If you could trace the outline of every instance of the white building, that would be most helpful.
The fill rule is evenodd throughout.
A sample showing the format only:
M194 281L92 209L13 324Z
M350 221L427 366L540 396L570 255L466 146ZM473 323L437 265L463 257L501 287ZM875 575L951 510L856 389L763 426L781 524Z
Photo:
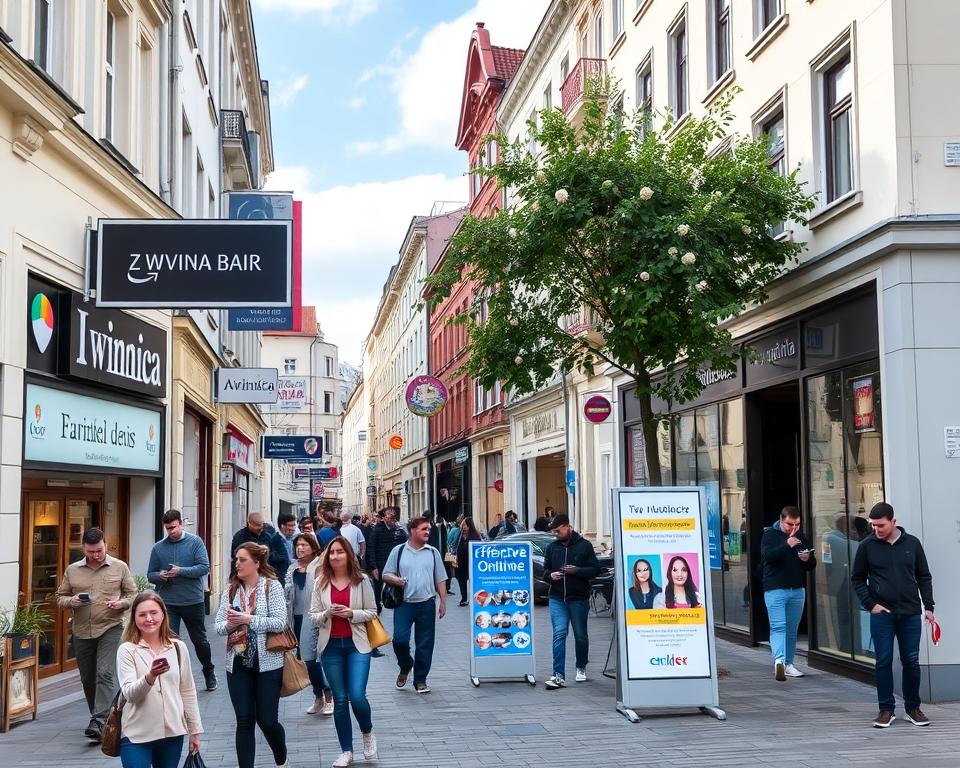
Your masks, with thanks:
M362 514L369 509L371 502L366 489L370 484L368 479L371 474L368 465L369 457L368 448L370 444L367 432L370 420L369 401L366 395L365 380L361 377L346 402L341 415L341 449L343 454L342 489L343 509L354 514Z

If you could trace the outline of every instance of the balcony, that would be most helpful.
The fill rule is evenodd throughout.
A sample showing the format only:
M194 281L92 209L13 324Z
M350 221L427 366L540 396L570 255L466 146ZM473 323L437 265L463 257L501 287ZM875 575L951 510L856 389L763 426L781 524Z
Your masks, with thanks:
M232 189L255 189L254 159L251 150L250 138L242 110L225 110L221 111L221 139L224 158L225 175L229 180Z
M606 59L594 58L580 58L561 86L561 108L572 124L577 125L582 121L582 106L586 98L606 76Z

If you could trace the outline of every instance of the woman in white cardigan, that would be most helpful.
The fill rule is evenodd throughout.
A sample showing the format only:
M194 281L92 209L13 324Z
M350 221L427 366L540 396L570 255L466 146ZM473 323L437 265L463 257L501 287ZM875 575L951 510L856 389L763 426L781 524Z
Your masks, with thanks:
M377 745L372 729L371 709L366 693L371 654L371 648L367 633L367 623L377 616L376 603L371 582L361 571L351 543L339 535L327 545L317 572L310 614L318 629L317 649L327 681L333 691L335 725L342 753L333 764L333 768L342 768L353 763L353 737L350 710L351 706L363 736L363 755L368 761L377 757Z
M123 768L178 768L185 734L189 736L189 752L199 752L202 727L188 649L170 630L166 606L161 598L152 591L144 591L134 599L131 609L131 620L127 626L117 654L118 682L126 702L122 712L120 754Z

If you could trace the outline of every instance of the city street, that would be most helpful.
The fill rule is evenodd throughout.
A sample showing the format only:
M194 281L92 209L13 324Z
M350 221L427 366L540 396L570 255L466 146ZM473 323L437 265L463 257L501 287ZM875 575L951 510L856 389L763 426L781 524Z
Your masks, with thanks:
M396 667L391 654L373 662L369 691L382 767L467 768L486 766L775 766L779 768L866 765L956 766L960 741L960 704L924 706L934 725L924 731L899 718L886 732L869 727L875 711L872 688L828 673L813 671L804 679L775 683L765 648L750 649L718 641L718 662L729 674L720 680L721 705L729 716L725 723L697 713L651 716L634 726L613 711L615 682L600 675L613 624L608 616L590 616L591 652L590 680L552 693L542 685L549 673L549 619L545 608L536 610L537 688L522 682L472 686L467 675L467 610L452 600L447 617L440 622L429 695L415 696L410 685L400 692L394 689ZM5 764L24 767L118 765L105 757L81 735L88 716L82 702L43 713L37 723L25 722L0 739ZM332 718L305 715L308 693L281 701L281 716L286 728L292 768L328 766L338 754ZM202 754L208 766L235 766L233 743L234 720L222 669L218 669L221 685L214 694L199 693L205 730ZM273 765L266 745L258 731L258 767ZM217 656L222 658L222 639L213 641ZM568 667L573 665L571 637Z

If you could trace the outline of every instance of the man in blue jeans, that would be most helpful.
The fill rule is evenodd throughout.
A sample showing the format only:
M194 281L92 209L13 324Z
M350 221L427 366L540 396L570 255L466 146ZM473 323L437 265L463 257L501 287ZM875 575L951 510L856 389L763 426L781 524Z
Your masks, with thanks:
M395 684L398 689L405 687L411 668L414 674L414 690L422 695L431 692L427 680L432 661L437 615L441 620L445 614L446 584L447 575L439 552L427 543L432 527L430 520L424 517L415 517L408 522L409 539L406 543L395 547L390 553L381 575L384 582L402 587L404 591L404 602L394 610L393 643L400 671ZM415 659L410 652L410 639L415 627Z
M599 572L599 563L591 543L574 530L566 514L555 515L548 525L548 530L554 533L556 539L547 546L544 555L544 578L549 580L549 605L553 636L553 674L544 685L549 691L565 687L565 672L566 642L569 626L572 624L575 642L576 682L586 682L586 666L588 661L589 643L587 624L591 581Z
M934 601L932 589L932 578L921 542L896 524L893 506L882 501L875 505L868 514L873 533L860 542L855 559L851 581L864 609L870 611L871 629L875 653L875 669L879 708L873 727L887 728L895 718L895 701L892 666L894 639L898 641L902 669L902 684L904 707L907 719L917 726L928 726L930 721L920 708L920 682L919 647L922 630L923 615L930 624L934 622Z
M764 529L760 547L763 567L763 586L770 627L770 643L774 661L775 679L782 682L788 677L799 678L804 674L794 665L798 627L804 610L807 573L816 566L815 554L806 538L800 531L801 522L799 509L795 506L786 506L781 511L779 521L772 526Z

